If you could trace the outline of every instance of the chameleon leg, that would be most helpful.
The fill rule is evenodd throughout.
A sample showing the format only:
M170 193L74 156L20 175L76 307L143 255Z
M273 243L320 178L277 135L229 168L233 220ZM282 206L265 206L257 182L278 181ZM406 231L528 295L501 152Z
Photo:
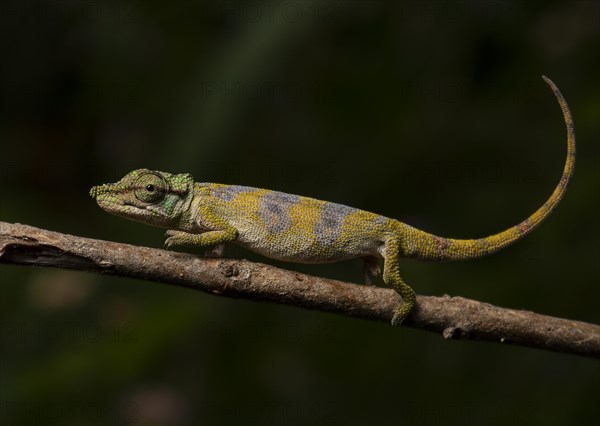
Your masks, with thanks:
M167 238L165 241L165 246L169 248L175 245L196 246L205 247L211 245L217 245L234 240L237 236L237 230L234 228L229 228L224 230L210 231L200 234L194 234L181 231L170 230L166 232Z
M413 289L404 282L400 276L399 263L399 244L398 240L394 238L390 238L385 244L383 248L384 264L383 279L386 284L390 286L402 297L402 301L400 305L397 309L392 319L391 324L395 326L401 324L411 311L416 301L416 297Z
M373 278L381 274L381 269L378 258L373 256L363 257L364 264L363 265L364 280L366 285L373 285Z

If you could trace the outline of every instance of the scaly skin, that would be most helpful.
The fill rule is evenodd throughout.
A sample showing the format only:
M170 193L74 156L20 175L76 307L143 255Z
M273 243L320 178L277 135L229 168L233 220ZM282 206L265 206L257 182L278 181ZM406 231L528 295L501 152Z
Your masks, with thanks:
M116 183L92 187L90 192L101 208L115 215L167 229L166 247L181 245L206 247L214 246L214 253L222 253L224 243L234 243L270 258L299 263L325 263L357 258L364 258L367 281L380 272L379 261L383 259L383 280L401 295L402 301L392 320L393 325L401 324L410 312L415 302L415 292L400 278L399 259L407 257L431 261L472 259L488 255L519 240L538 226L558 204L564 194L574 169L575 157L575 140L573 122L567 103L553 82L543 77L554 93L562 110L567 129L567 156L561 180L548 200L526 220L502 232L483 238L466 240L438 237L387 217L342 205L265 189L212 183L195 183L191 174L174 174L144 169L132 171Z

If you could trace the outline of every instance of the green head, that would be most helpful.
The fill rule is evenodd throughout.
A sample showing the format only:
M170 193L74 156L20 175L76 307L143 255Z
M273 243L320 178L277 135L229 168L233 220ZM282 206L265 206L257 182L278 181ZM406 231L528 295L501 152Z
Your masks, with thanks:
M189 174L173 174L145 169L137 169L124 176L119 182L92 187L89 194L95 199L100 207L109 213L132 220L160 227L173 228L179 223L182 214L188 210L193 197L193 177Z

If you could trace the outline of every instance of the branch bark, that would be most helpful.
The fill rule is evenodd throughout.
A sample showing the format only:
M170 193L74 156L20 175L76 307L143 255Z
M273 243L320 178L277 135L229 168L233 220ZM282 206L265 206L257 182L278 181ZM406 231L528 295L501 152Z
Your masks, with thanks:
M25 225L0 222L0 263L46 266L137 278L190 288L217 295L261 301L267 301L373 320L389 322L400 299L394 290L353 284L311 276L245 260L203 258L189 254L79 237L45 230ZM442 297L418 296L415 308L403 325L440 333L447 339L467 339L493 341L600 358L600 325L547 316L527 311L507 309L460 297Z

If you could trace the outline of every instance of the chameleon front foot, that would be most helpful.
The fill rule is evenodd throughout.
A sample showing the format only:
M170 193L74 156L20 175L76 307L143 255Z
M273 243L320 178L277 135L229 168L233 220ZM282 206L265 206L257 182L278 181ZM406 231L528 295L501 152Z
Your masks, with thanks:
M196 241L197 235L192 234L180 231L172 230L168 230L165 235L167 237L164 243L165 248L171 248L175 246L192 246L197 245Z
M230 227L222 230L210 231L199 234L190 233L176 230L168 230L166 233L167 238L165 241L165 246L169 248L176 245L195 247L203 247L216 246L209 252L213 255L222 255L223 249L225 247L219 247L226 243L232 241L237 237L237 229Z

